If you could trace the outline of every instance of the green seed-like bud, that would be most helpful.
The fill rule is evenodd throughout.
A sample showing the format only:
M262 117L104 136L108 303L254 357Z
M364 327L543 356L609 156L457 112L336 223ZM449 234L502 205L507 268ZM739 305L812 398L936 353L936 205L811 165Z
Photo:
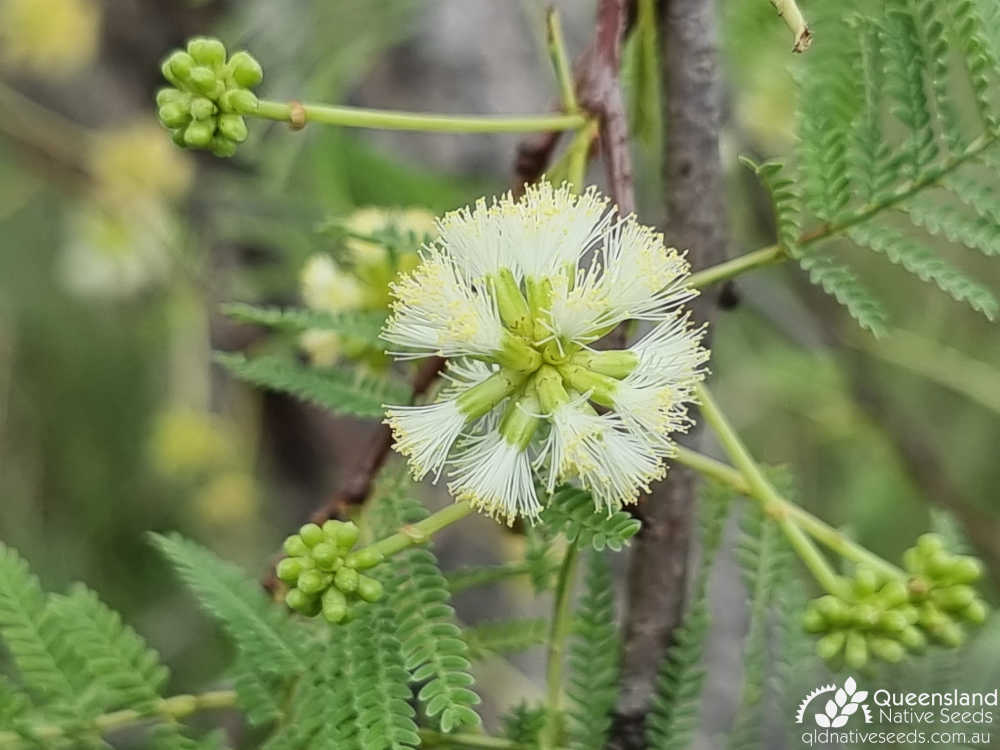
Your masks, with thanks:
M907 649L914 651L922 651L926 646L926 638L920 629L909 625L900 635L899 640Z
M819 633L824 632L828 629L827 624L822 614L815 607L809 606L803 615L802 621L805 631L811 633Z
M339 567L342 561L339 551L334 544L328 541L323 541L315 546L312 551L312 556L320 569L332 571Z
M878 597L880 603L885 607L889 609L900 606L907 602L909 598L909 593L906 586L902 581L897 580L893 580L888 582L879 590Z
M358 595L364 600L368 602L375 602L381 598L383 591L383 587L381 583L375 579L360 574L358 578L357 591Z
M210 68L203 66L196 66L190 69L189 78L193 86L202 93L210 95L215 92L217 80L216 75Z
M175 144L183 148L187 147L185 136L186 127L179 127L171 130L171 138Z
M944 626L950 619L936 606L928 602L923 605L920 609L918 622L922 627L931 632Z
M216 106L210 99L198 96L192 99L190 106L190 113L193 118L199 120L204 120L214 115L217 110Z
M297 585L300 590L307 594L317 594L329 587L330 581L330 575L317 569L303 571L299 577Z
M931 577L938 580L942 580L951 576L953 567L954 558L945 551L927 553L924 558L926 570Z
M917 548L913 547L904 551L902 559L904 567L908 572L915 574L920 574L923 570L923 562Z
M315 546L324 540L324 535L322 530L317 524L309 523L302 526L299 531L299 534L307 546L311 548Z
M359 579L359 575L355 569L344 566L339 569L336 574L334 579L334 583L338 589L345 593L349 593L354 592L357 588Z
M237 146L236 142L223 136L217 135L212 140L210 148L214 156L224 158L228 158L234 156L237 150Z
M229 61L229 65L233 79L236 83L245 88L251 88L259 84L263 78L263 72L261 67L257 61L248 53L244 51L239 51L232 55Z
M850 667L856 669L862 668L867 662L869 657L866 639L863 635L854 631L850 631L847 635L844 651L845 663Z
M980 625L984 623L988 616L988 609L985 603L981 600L977 598L962 611L960 616L965 620L976 625Z
M176 51L168 57L164 65L172 73L174 78L185 83L189 80L191 71L195 65L195 61L188 53L181 51ZM166 77L170 80L170 76Z
M852 608L852 619L855 624L865 628L873 627L878 623L880 616L880 611L875 606L868 604L859 604Z
M978 559L968 556L960 556L953 559L950 571L950 578L957 583L967 584L972 583L980 579L983 574L983 565Z
M817 653L824 661L829 661L835 658L844 646L846 639L846 633L842 631L835 631L824 636L817 641Z
M918 538L916 547L921 554L926 557L932 554L940 553L945 551L945 545L944 541L940 535L933 533L927 533L922 535Z
M285 599L286 604L292 609L308 616L313 616L318 612L320 604L318 597L311 596L297 588L292 588L287 593Z
M191 122L187 127L185 131L185 143L189 146L201 148L208 146L210 143L214 134L216 123L214 118L210 118L205 120L196 120Z
M226 49L222 42L214 38L199 37L188 40L187 49L190 54L199 64L207 66L214 66L224 64L226 57Z
M165 87L158 90L156 96L156 103L158 107L162 107L167 104L184 100L187 94L174 87Z
M907 618L900 612L896 610L889 610L881 614L879 618L878 624L881 629L887 632L897 634L905 630L909 625Z
M345 560L345 564L357 570L364 570L373 567L382 561L384 557L381 553L373 549L367 548L350 554Z
M188 108L181 102L171 102L160 107L158 111L158 115L161 122L168 128L178 128L187 125L191 118Z
M871 637L868 641L868 645L872 653L877 657L890 663L897 663L901 661L905 655L905 649L901 644L891 639L879 637Z
M259 105L258 98L250 91L246 89L229 89L224 93L220 99L220 105L224 111L240 114L249 114L257 111Z
M248 130L245 122L242 116L237 114L225 114L220 116L219 121L219 131L226 137L237 143L241 143L246 140L248 134Z
M294 584L298 579L304 569L300 558L288 557L279 562L276 569L276 574L279 579L288 583Z
M283 545L283 548L286 553L291 556L302 556L308 554L308 548L301 537L297 534L287 537Z
M342 592L335 588L330 588L322 595L322 610L324 618L330 622L335 624L344 620L348 613L347 599Z
M878 577L874 571L866 567L859 567L855 574L853 585L855 591L857 595L862 597L867 596L875 592L879 582Z
M950 611L963 609L973 602L976 598L976 592L972 587L965 585L957 585L932 590L931 595L932 600L936 603L943 609Z
M359 528L352 522L347 522L332 520L325 523L323 528L324 532L341 550L346 552L352 548L358 539L360 532Z
M843 625L848 623L851 618L851 612L849 607L843 601L836 597L831 595L825 595L815 601L815 606L827 622L833 625Z
M965 640L965 634L961 626L949 618L947 622L930 632L938 641L947 646L954 648L959 647Z

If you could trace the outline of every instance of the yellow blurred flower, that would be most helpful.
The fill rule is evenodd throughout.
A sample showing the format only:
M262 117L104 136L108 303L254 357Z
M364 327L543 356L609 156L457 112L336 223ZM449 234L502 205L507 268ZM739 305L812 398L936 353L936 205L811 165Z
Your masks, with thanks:
M223 527L244 522L256 514L258 506L258 494L256 482L252 476L247 473L238 471L230 471L218 475L197 492L192 501L192 507L199 520L213 526Z
M165 476L180 478L192 478L215 472L232 464L239 456L239 444L232 426L214 414L193 409L179 408L166 411L160 414L154 427L150 443L150 454L154 467Z
M95 137L88 155L91 173L97 182L103 197L118 202L130 202L134 200L169 200L183 195L190 186L193 178L193 167L188 157L162 136L162 130L151 120L136 122L118 129L100 133Z
M94 0L0 0L0 60L15 67L27 69L44 76L56 78L71 75L91 63L95 57L98 49L101 15L100 5Z
M432 236L436 234L435 216L425 209L418 208L389 209L377 207L365 207L355 211L345 220L343 225L346 230L352 234L375 236L381 233L392 232L402 235L412 232L418 240L425 235ZM382 263L386 256L386 248L381 244L352 237L345 239L345 246L349 253L351 262L360 265L372 265Z

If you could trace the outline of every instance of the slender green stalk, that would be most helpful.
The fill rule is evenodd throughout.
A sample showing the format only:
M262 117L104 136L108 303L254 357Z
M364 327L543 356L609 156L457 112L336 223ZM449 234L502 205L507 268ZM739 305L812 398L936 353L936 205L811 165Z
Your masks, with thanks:
M468 501L460 501L447 506L424 519L414 524L406 526L394 534L364 548L374 550L386 557L390 556L408 547L426 543L433 534L470 514L474 509Z
M547 647L547 668L546 677L547 691L546 710L547 720L540 737L540 745L543 750L552 750L557 744L562 726L560 705L562 693L564 654L567 640L572 624L572 615L571 611L573 582L578 560L578 550L576 545L571 543L567 546L556 587L551 626Z
M799 557L812 574L818 583L829 593L844 596L846 592L846 584L837 574L823 555L810 538L789 515L785 514L779 517L777 522L791 545Z
M688 281L689 286L700 288L737 276L747 271L784 261L788 257L781 246L774 244L707 268L692 274Z
M230 708L236 706L236 692L229 690L207 692L196 695L179 695L159 700L149 711L123 710L97 716L89 725L73 724L73 736L80 732L93 731L103 734L131 725L151 720L175 721L200 711ZM58 725L39 725L31 728L30 735L43 743L51 743L66 736L66 728ZM15 732L0 732L0 748L17 748L29 745L27 741Z
M267 119L289 122L293 122L293 113L300 112L305 121L339 126L394 130L459 133L543 132L578 129L586 123L585 116L577 113L561 114L497 116L479 115L445 115L371 109L332 105L285 103L261 99L258 109L253 115Z
M566 112L571 113L577 112L579 107L576 95L572 72L562 31L561 19L557 8L550 7L546 15L548 49L558 83L563 107Z
M446 574L451 593L455 594L478 586L490 584L523 575L531 574L534 566L526 562L508 562L485 568L461 568ZM551 572L555 572L560 564L552 560L551 567Z
M431 747L469 748L489 748L503 750L532 750L529 746L514 742L504 738L468 733L456 733L446 734L427 729L419 729L418 732L424 745Z
M731 467L678 445L675 459L699 472L725 483L761 502L765 512L778 520L788 518L808 534L844 558L869 565L889 577L906 578L905 572L851 540L839 531L799 506L781 497L763 475L756 463L738 437L705 387L699 385L698 394L701 412L737 468Z

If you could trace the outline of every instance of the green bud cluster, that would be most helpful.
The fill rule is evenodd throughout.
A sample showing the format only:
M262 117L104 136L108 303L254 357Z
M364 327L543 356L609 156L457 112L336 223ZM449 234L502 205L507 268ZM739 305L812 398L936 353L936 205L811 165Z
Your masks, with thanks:
M331 623L339 623L348 616L350 601L358 599L372 603L382 597L383 588L380 582L360 572L376 565L384 559L380 552L370 549L352 550L359 537L359 529L354 523L331 520L320 526L312 523L302 526L300 532L285 539L284 550L289 556L280 561L276 571L278 578L291 586L285 597L286 604L292 609L310 617L321 614Z
M822 635L816 646L819 655L830 664L842 663L853 669L862 668L872 657L891 663L899 662L910 652L921 652L931 640L948 647L958 647L966 637L960 623L982 624L987 614L986 606L970 585L982 576L982 565L974 558L949 554L938 536L929 534L921 537L916 545L904 554L904 564L912 577L908 580L882 577L869 567L858 567L852 579L845 579L843 590L836 595L828 594L810 602L803 616L803 625L808 632Z
M259 101L250 89L258 85L263 77L262 66L246 51L236 52L227 59L226 47L218 39L199 37L189 40L186 51L177 49L165 59L161 67L162 73L172 86L160 89L156 97L159 118L162 124L171 131L173 139L180 147L210 149L216 156L229 157L235 153L237 145L246 139L248 132L243 115L256 112Z

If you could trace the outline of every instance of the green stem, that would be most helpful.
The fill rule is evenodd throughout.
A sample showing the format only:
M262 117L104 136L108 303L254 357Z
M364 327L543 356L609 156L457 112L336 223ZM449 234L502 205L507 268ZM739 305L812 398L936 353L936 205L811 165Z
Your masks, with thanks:
M788 514L784 514L779 517L777 522L791 545L801 560L825 591L846 598L846 585L842 578L835 572L826 559L810 538Z
M470 514L474 509L468 501L460 501L447 506L415 524L409 525L394 534L364 548L374 550L387 557L411 546L426 543L433 534Z
M578 129L586 123L585 115L575 113L565 114L496 116L474 115L442 115L315 104L290 104L267 100L260 100L258 110L252 115L263 118L288 122L292 122L292 113L300 107L306 121L339 126L395 130L460 133L542 132Z
M722 263L707 268L692 274L688 281L689 286L696 288L701 288L736 276L753 269L781 262L787 258L785 251L780 245L775 244L746 254Z
M419 729L418 732L423 743L429 746L476 748L489 748L507 750L531 750L529 746L514 742L504 738L468 733L456 733L446 734L427 729Z
M540 737L540 747L544 750L551 750L557 746L562 725L560 707L562 692L564 653L568 636L572 625L571 606L573 582L578 559L578 550L576 544L570 543L566 550L556 587L551 626L547 648L547 671L546 675L547 693L546 710L547 720Z
M698 394L701 412L735 465L735 469L711 458L678 446L675 459L699 472L731 486L738 491L754 498L762 503L764 511L776 519L789 518L801 529L842 557L868 565L893 578L906 578L905 572L851 540L839 531L799 506L781 497L764 477L756 463L729 424L706 388L699 385Z
M483 568L460 568L446 574L451 593L455 594L471 588L494 583L522 575L528 575L532 573L535 566L527 562L511 562ZM554 573L558 565L557 561L551 561L551 571Z
M573 113L577 112L579 108L576 96L572 72L562 31L561 20L558 10L551 6L546 14L548 47L560 92L563 107L566 112Z
M91 730L103 734L134 724L154 719L161 719L165 721L174 721L200 711L229 708L236 706L236 692L229 690L207 692L197 695L180 695L162 699L148 711L142 712L130 709L112 712L97 717L87 726L73 725L72 732L74 736L79 732ZM39 725L30 729L30 735L40 741L51 743L67 735L67 728L57 725ZM15 732L0 732L0 748L17 748L28 745L27 741Z

